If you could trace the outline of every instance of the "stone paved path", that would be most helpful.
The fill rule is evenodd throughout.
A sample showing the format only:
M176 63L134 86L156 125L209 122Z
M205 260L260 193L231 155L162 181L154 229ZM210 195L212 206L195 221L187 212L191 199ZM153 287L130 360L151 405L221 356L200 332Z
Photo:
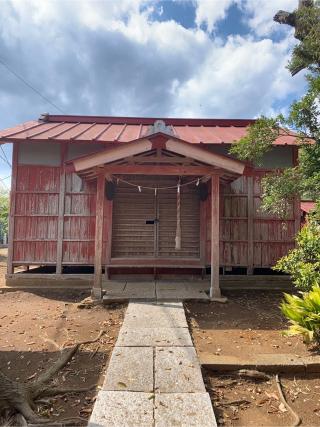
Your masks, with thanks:
M121 330L108 367L103 388L98 395L89 424L90 427L157 427L184 426L212 427L217 425L209 396L205 389L198 359L188 329L183 306L181 302L162 303L150 302L130 302L125 317Z

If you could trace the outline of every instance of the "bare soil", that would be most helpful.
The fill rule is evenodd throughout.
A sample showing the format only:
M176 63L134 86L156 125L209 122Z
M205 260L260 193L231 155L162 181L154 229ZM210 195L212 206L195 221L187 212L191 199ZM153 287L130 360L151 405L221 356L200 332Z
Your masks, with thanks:
M238 291L227 294L228 300L227 304L211 303L185 303L193 338L198 352L210 352L217 355L237 356L244 359L253 354L271 353L276 354L291 354L305 356L310 356L316 349L312 347L308 348L302 341L300 337L286 337L281 333L288 327L288 323L281 313L279 307L283 293L274 291L267 292L259 291Z
M237 376L232 376L230 373L223 375L206 370L205 374L207 390L208 390L212 401L217 420L218 425L223 426L257 426L261 427L268 426L292 426L294 421L293 416L286 409L282 403L276 385L275 379L273 378L266 382L259 382L252 380L245 380L241 379ZM302 426L320 426L320 382L318 376L300 376L286 375L280 377L283 391L287 401L300 418Z
M193 340L199 355L203 352L224 356L236 356L245 360L248 356L266 353L277 354L281 353L305 356L311 356L319 352L317 347L307 347L300 337L289 337L283 336L282 331L289 325L281 314L279 307L282 297L282 292L239 291L227 293L228 303L224 304L214 303L186 303L185 305ZM233 374L204 370L204 375L207 387L211 397L219 425L236 426L293 426L293 419L289 412L284 409L279 396L274 377L266 382L257 382L253 380L244 380ZM306 376L282 375L281 380L284 386L283 391L290 405L301 417L303 426L315 426L320 425L320 375Z
M55 377L54 384L62 388L87 388L93 385L98 386L87 392L61 395L47 400L39 406L39 415L47 417L54 422L76 416L75 425L86 425L92 410L98 388L102 385L104 374L124 316L125 305L95 306L91 308L78 308L78 303L89 294L85 291L62 291L40 290L36 292L10 291L0 290L0 370L9 377L21 381L31 381L52 364L59 357L61 348L72 346L77 342L95 338L102 329L106 332L97 343L82 345L69 364ZM0 261L0 280L3 280L4 265Z

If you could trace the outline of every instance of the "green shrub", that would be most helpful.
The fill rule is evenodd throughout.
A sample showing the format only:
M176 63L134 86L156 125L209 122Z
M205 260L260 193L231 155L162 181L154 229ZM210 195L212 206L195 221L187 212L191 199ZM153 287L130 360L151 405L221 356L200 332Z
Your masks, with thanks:
M289 252L287 256L282 257L275 265L274 269L280 271L290 274L292 278L293 284L303 291L311 290L315 286L320 285L320 227L319 223L315 218L311 218L307 224L303 227L296 237L297 247Z
M302 293L301 296L292 295L288 294L284 294L284 299L281 304L281 310L285 317L290 320L291 325L285 333L287 335L302 335L304 342L309 343L313 341L320 342L320 287L316 285L313 286L311 291Z

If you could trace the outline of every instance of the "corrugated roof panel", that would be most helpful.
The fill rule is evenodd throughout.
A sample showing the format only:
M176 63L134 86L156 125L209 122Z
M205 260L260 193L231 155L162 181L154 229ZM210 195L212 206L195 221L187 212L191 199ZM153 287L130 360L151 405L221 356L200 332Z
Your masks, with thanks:
M57 124L55 123L38 123L38 124L25 130L20 130L15 133L13 128L13 132L10 136L13 138L26 139L33 139L35 134L36 135L40 132L44 131L44 132L49 130L55 126L52 126Z
M12 128L0 131L0 138L2 142L11 141L37 141L41 140L60 141L113 142L126 142L140 138L148 134L148 131L153 119L149 118L142 118L75 116L44 116L45 122L41 121L30 121L16 126ZM252 123L252 120L184 119L162 119L167 125L172 127L175 136L191 143L209 143L213 144L232 143L245 135L248 124ZM296 136L284 134L276 140L275 145L297 145Z
M298 142L296 140L296 136L292 135L282 135L284 136L279 136L276 141L277 145L290 145L297 144L298 146Z
M63 134L58 137L58 139L63 140L67 140L75 138L81 133L87 129L90 125L91 124L83 123L84 124L81 123L75 126L74 125L76 124L72 123L69 123L69 129L66 130Z
M37 121L29 121L18 125L12 128L8 128L3 130L0 132L0 136L3 137L22 131L24 131L28 129L34 128L34 127L39 125L39 122Z
M314 209L316 205L316 203L312 201L302 201L300 205L302 211L308 213Z
M193 127L189 126L174 126L176 132L178 137L189 142L194 143L200 143L201 140L198 133L194 131ZM196 127L197 130L200 128Z
M123 128L123 124L112 124L106 131L99 139L99 141L107 142L111 142L116 140L117 137Z
M220 136L224 143L232 143L236 140L240 139L242 137L246 134L246 128L242 127L237 127L232 126L228 127L217 127L214 131L216 134Z
M78 135L77 139L85 141L91 141L96 142L98 141L101 134L107 129L108 125L104 124L94 124L94 126L90 127L89 124L87 128L79 137ZM80 124L76 124L77 128ZM64 135L62 135L63 139Z
M127 125L125 129L120 138L121 143L122 142L126 142L140 138L140 125Z

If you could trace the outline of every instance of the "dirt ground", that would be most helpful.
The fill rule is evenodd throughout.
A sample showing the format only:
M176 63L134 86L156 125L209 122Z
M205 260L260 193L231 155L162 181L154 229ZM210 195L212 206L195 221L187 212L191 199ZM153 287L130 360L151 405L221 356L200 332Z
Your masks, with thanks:
M285 407L280 399L276 384L274 377L271 377L269 381L263 382L242 379L234 375L217 373L206 371L205 373L206 385L212 401L217 420L218 425L223 426L253 426L257 427L272 426L292 426L294 421L293 417ZM280 377L284 394L288 403L301 419L301 426L306 426L311 427L320 425L320 381L318 376L310 376L307 378L303 376L284 375Z
M227 293L229 299L226 304L213 303L209 304L199 302L185 304L196 346L198 352L210 352L217 355L235 356L245 358L253 353L257 354L266 353L282 353L309 356L311 350L304 345L300 337L284 337L281 333L288 325L279 308L282 297L282 292L242 291Z
M236 356L245 360L249 356L253 354L271 353L276 354L283 353L304 356L309 356L318 352L316 347L305 347L300 337L286 337L280 332L287 328L287 323L280 313L279 306L282 296L281 292L238 291L226 294L229 299L227 304L209 303L189 303L185 304L187 314L194 342L198 353L204 352L224 356ZM251 380L245 380L229 373L221 373L205 370L204 374L207 387L211 397L219 425L236 426L292 426L293 417L282 407L276 387L275 378L271 376L270 381L258 382ZM285 375L281 377L284 393L290 405L301 417L303 426L320 426L320 375L308 376L293 376Z
M85 291L51 291L45 290L34 292L15 291L7 292L0 290L0 370L9 377L21 381L31 381L52 364L59 356L61 348L71 346L77 342L95 338L102 329L105 333L98 342L81 346L69 364L56 377L53 384L62 388L88 388L92 385L98 386L90 391L81 393L67 394L48 399L39 406L39 415L50 418L54 422L75 416L74 425L86 425L92 410L97 392L103 381L103 376L124 317L125 305L105 306L96 306L89 309L85 308L79 309L77 304L89 294ZM3 274L5 270L3 259L0 263L0 281L3 280ZM4 257L2 248L0 256Z

